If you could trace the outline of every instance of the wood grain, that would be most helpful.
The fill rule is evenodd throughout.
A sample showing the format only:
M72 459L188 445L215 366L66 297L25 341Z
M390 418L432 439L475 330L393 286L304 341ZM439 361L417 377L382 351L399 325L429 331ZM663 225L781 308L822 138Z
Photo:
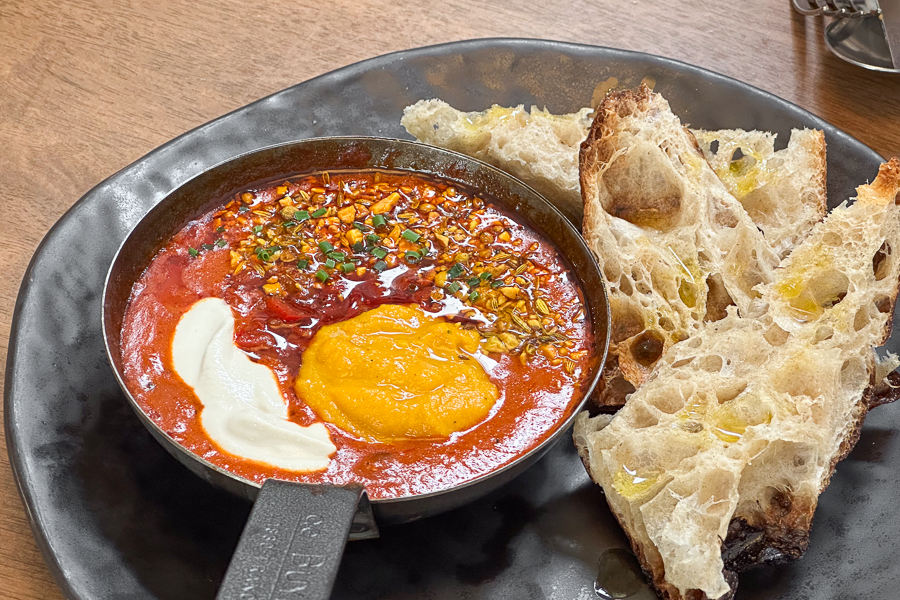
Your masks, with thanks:
M739 3L683 2L675 10L653 0L573 1L563 10L548 11L546 2L535 0L498 0L490 4L464 0L425 3L408 0L263 1L211 0L116 3L99 0L0 0L0 222L6 224L0 260L0 352L5 358L14 304L28 261L48 228L89 188L172 137L256 99L335 68L387 52L450 41L483 37L536 37L608 46L659 54L726 74L779 95L818 115L887 156L900 154L900 76L877 74L844 63L826 51L822 42L823 21L793 15L786 0L766 0ZM32 535L4 452L0 457L0 596L13 599L50 600L61 597Z

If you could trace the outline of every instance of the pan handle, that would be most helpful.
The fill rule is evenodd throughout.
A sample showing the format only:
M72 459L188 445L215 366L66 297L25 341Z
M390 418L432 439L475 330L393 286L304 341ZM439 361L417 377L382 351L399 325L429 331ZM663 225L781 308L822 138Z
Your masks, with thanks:
M295 599L324 600L329 599L347 539L360 539L379 536L363 486L355 485L342 486L302 484L269 479L262 487L217 595L217 600Z

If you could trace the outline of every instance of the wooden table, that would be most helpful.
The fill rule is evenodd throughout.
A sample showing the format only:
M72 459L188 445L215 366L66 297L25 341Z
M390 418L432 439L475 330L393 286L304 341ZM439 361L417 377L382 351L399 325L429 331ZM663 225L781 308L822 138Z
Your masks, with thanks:
M653 0L576 0L565 10L547 11L548 3L538 0L497 0L491 8L471 0L447 0L427 5L413 0L336 0L328 4L308 1L164 0L128 4L96 0L2 0L0 6L0 222L7 224L0 256L0 352L5 358L14 303L26 266L40 239L65 210L92 186L178 134L261 97L333 69L391 51L463 39L495 36L546 38L636 50L678 59L735 77L797 103L864 142L884 156L900 155L900 77L867 72L838 60L823 47L821 19L805 19L792 13L786 0L737 3L685 2L671 11ZM0 455L0 598L53 600L62 597L34 542L4 451Z

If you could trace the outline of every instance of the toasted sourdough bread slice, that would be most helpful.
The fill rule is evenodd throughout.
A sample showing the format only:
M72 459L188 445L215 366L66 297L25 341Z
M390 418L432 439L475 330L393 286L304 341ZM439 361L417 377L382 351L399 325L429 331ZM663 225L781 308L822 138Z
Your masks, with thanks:
M740 201L752 219L762 230L767 240L778 255L782 258L807 235L810 229L823 218L826 212L826 157L824 133L817 130L798 130L794 129L786 149L774 151L775 134L757 131L727 130L714 131L692 130L707 160L732 195ZM743 156L736 160L732 159L739 149ZM711 149L713 143L717 143L716 152Z
M495 105L487 111L466 113L456 110L443 101L433 99L420 101L405 108L401 123L409 133L420 141L473 156L507 171L529 184L555 204L569 218L576 223L581 221L581 197L578 185L578 148L586 136L591 120L589 107L572 114L555 115L532 106L529 112L521 105L514 108L504 108Z
M621 375L635 387L643 383L658 359L676 342L689 338L705 322L724 318L727 305L736 304L741 314L750 314L757 284L769 282L779 260L756 226L706 162L692 134L683 127L663 97L643 87L608 94L601 104L580 153L581 190L584 202L584 237L599 261L609 287L612 322L610 356ZM605 399L613 399L613 391L631 391L618 380L616 369L605 369Z
M608 503L631 540L633 548L662 597L669 600L730 598L737 581L735 573L753 564L780 562L799 557L805 551L818 496L829 482L837 462L853 448L867 410L896 396L879 398L873 385L899 364L894 356L880 363L872 349L888 338L900 273L900 160L883 165L873 184L858 187L858 199L852 206L840 205L781 263L770 283L761 286L764 308L756 318L740 317L732 307L724 319L706 324L690 339L672 347L648 379L615 416L578 416L573 437L592 479L603 487Z

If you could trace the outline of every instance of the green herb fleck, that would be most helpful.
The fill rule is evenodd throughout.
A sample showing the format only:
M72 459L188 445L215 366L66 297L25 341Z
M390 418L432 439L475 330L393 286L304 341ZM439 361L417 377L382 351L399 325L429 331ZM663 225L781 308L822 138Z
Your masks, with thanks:
M325 208L320 208L313 212L310 216L313 218L318 218L322 217L327 213L327 209Z
M356 253L361 253L365 251L366 249L366 245L361 241L355 243L351 246L352 250Z
M199 255L199 251L193 247L189 247L188 252L190 256L195 258Z
M336 264L336 262L332 259L330 258L326 260L324 264L326 268L334 268Z
M246 206L240 206L238 210L238 212L243 213L248 211L250 209Z
M324 253L328 253L334 250L333 246L330 242L326 241L322 241L318 243L319 249Z
M480 278L476 277L472 277L474 278L470 278L467 282L467 285L471 288L473 288L479 286L481 282Z
M365 224L361 222L355 221L352 226L361 231L365 231L367 229L366 228Z
M226 247L227 243L224 239L220 239L216 241L216 246L218 246L220 248Z
M402 232L402 237L413 243L417 242L421 237L421 235L411 230L408 229Z
M307 259L302 259L298 260L297 265L298 269L302 270L306 270L308 268L309 264L309 260Z
M293 217L296 221L301 223L305 221L310 219L310 213L305 210L301 210L295 212Z
M329 276L328 273L321 269L316 272L315 276L319 281L324 283L324 282L328 280Z
M501 280L496 280L491 283L491 287L494 288L498 288L503 285L503 281Z
M456 263L455 265L448 270L448 277L453 278L459 277L461 275L465 272L464 268L460 263Z
M352 262L346 262L341 265L342 270L346 273L350 273L351 271L355 270L356 266L356 264Z
M225 227L224 226L220 226L216 228L216 232L221 233L225 231Z
M261 225L255 225L252 230L256 235L260 234L263 228L263 226Z
M447 286L447 290L452 294L457 292L461 289L461 285L457 282L452 282L451 284Z
M372 216L372 225L376 228L381 227L386 225L386 220L382 214Z
M480 295L478 291L477 290L473 290L469 293L468 297L469 301L473 302L477 300L478 299Z
M373 266L373 269L378 272L380 272L384 271L387 267L387 263L382 260L378 260L380 261L375 262Z
M377 248L372 249L371 253L378 258L381 259L385 258L387 256L388 252L384 249L380 247L375 247Z
M490 273L486 271L479 274L480 279L486 281L492 278Z
M421 257L418 252L412 251L408 251L404 254L407 261L414 264L420 261Z
M328 257L333 259L336 261L341 261L345 258L345 254L343 252L339 251L332 251L327 253Z

